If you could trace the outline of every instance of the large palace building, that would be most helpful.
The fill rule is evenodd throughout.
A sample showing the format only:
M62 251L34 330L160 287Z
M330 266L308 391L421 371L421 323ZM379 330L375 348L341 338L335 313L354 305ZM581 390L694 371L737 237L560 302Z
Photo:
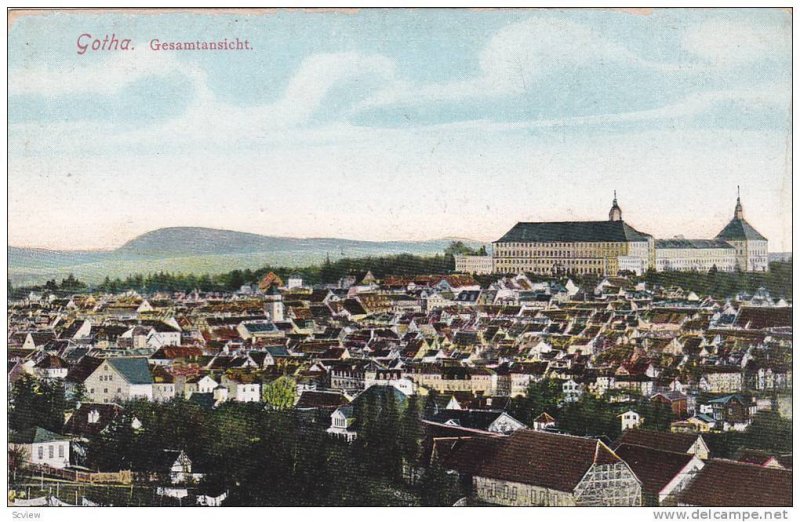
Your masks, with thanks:
M679 239L656 240L650 235L637 230L623 221L615 193L608 221L534 222L520 222L493 244L492 271L496 273L573 274L615 275L627 271L641 274L650 268L660 271L707 271L715 267L720 271L768 271L767 240L744 219L741 201L738 196L733 220L713 239ZM462 260L462 270L472 264Z
M506 273L531 272L535 274L556 274L563 273L586 274L616 274L621 270L634 268L640 273L653 263L654 240L651 236L638 231L622 220L622 213L615 195L608 221L532 222L519 222L493 245L493 264L495 272Z

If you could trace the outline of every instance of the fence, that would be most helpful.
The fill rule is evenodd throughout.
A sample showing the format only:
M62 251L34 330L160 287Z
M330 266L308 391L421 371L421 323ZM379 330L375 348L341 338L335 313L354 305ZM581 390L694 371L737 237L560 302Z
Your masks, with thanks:
M127 485L132 483L133 479L132 472L128 470L113 472L88 472L55 468L45 465L31 465L30 469L33 475L38 474L42 474L49 477L62 479L77 482L93 484L103 484L110 483Z

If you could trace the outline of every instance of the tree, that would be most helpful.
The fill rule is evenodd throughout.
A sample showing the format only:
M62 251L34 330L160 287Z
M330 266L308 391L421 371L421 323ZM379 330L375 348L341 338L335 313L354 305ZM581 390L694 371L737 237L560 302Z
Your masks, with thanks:
M12 406L9 413L9 425L12 430L19 431L38 426L57 433L62 431L64 420L64 413L66 406L64 387L60 381L43 379L39 380L29 375L25 375L15 383L12 389Z
M545 412L552 416L556 417L562 396L562 388L560 382L554 379L545 379L538 382L532 382L528 387L525 397L516 397L512 400L510 408L510 414L517 419L529 426L532 426L533 420L542 413Z
M75 276L71 273L64 279L62 279L61 285L61 289L67 291L75 291L80 290L86 288L86 284L75 278Z
M23 476L26 474L29 468L29 460L30 456L24 446L18 445L9 445L8 450L8 464L9 482L16 482L18 475Z
M329 254L326 254L326 258L320 270L320 279L323 284L328 284L335 283L338 278L337 272L335 268L331 262Z
M271 382L264 385L262 396L265 403L270 407L276 410L286 410L294 406L296 398L296 382L290 377L284 375Z
M88 396L86 388L83 382L78 382L75 386L71 395L71 399L73 407L77 408L80 404L86 400Z
M444 251L445 255L453 256L456 255L478 255L478 252L476 250L465 245L463 241L451 241Z
M437 463L428 468L420 480L417 487L422 505L435 507L440 506L453 506L455 502L464 497L467 493L460 482L457 474L449 473Z

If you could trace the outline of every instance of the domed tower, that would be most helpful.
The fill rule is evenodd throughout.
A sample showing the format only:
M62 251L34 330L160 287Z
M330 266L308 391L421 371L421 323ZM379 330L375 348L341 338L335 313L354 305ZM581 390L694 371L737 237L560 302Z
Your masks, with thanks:
M278 288L278 284L273 282L265 294L265 310L268 315L270 320L274 322L279 322L284 320L284 305L282 300L282 296Z
M737 186L737 199L733 218L715 238L717 240L725 241L735 248L736 264L741 271L754 271L763 272L768 271L768 240L762 235L744 219L743 210L739 190Z
M611 209L609 213L609 221L622 221L622 212L617 202L616 191L614 191L614 197Z
M738 220L743 220L744 218L743 213L743 209L740 198L740 190L738 185L737 188L737 197L735 209L735 214L734 218Z

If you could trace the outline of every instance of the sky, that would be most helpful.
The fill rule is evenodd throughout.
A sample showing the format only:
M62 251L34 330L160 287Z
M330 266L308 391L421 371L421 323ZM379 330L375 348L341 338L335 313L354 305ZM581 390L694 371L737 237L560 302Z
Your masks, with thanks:
M167 226L201 226L291 237L336 237L366 240L419 240L450 237L495 241L518 221L606 220L615 189L625 222L656 237L711 238L733 217L738 184L747 221L768 238L770 251L791 251L791 14L781 9L702 9L606 10L597 9L403 10L368 9L345 11L278 10L216 14L197 12L59 12L17 17L9 33L9 244L68 250L114 248L141 233ZM205 52L153 51L149 43L226 39L248 40L252 50ZM81 34L131 40L132 51L77 51Z

